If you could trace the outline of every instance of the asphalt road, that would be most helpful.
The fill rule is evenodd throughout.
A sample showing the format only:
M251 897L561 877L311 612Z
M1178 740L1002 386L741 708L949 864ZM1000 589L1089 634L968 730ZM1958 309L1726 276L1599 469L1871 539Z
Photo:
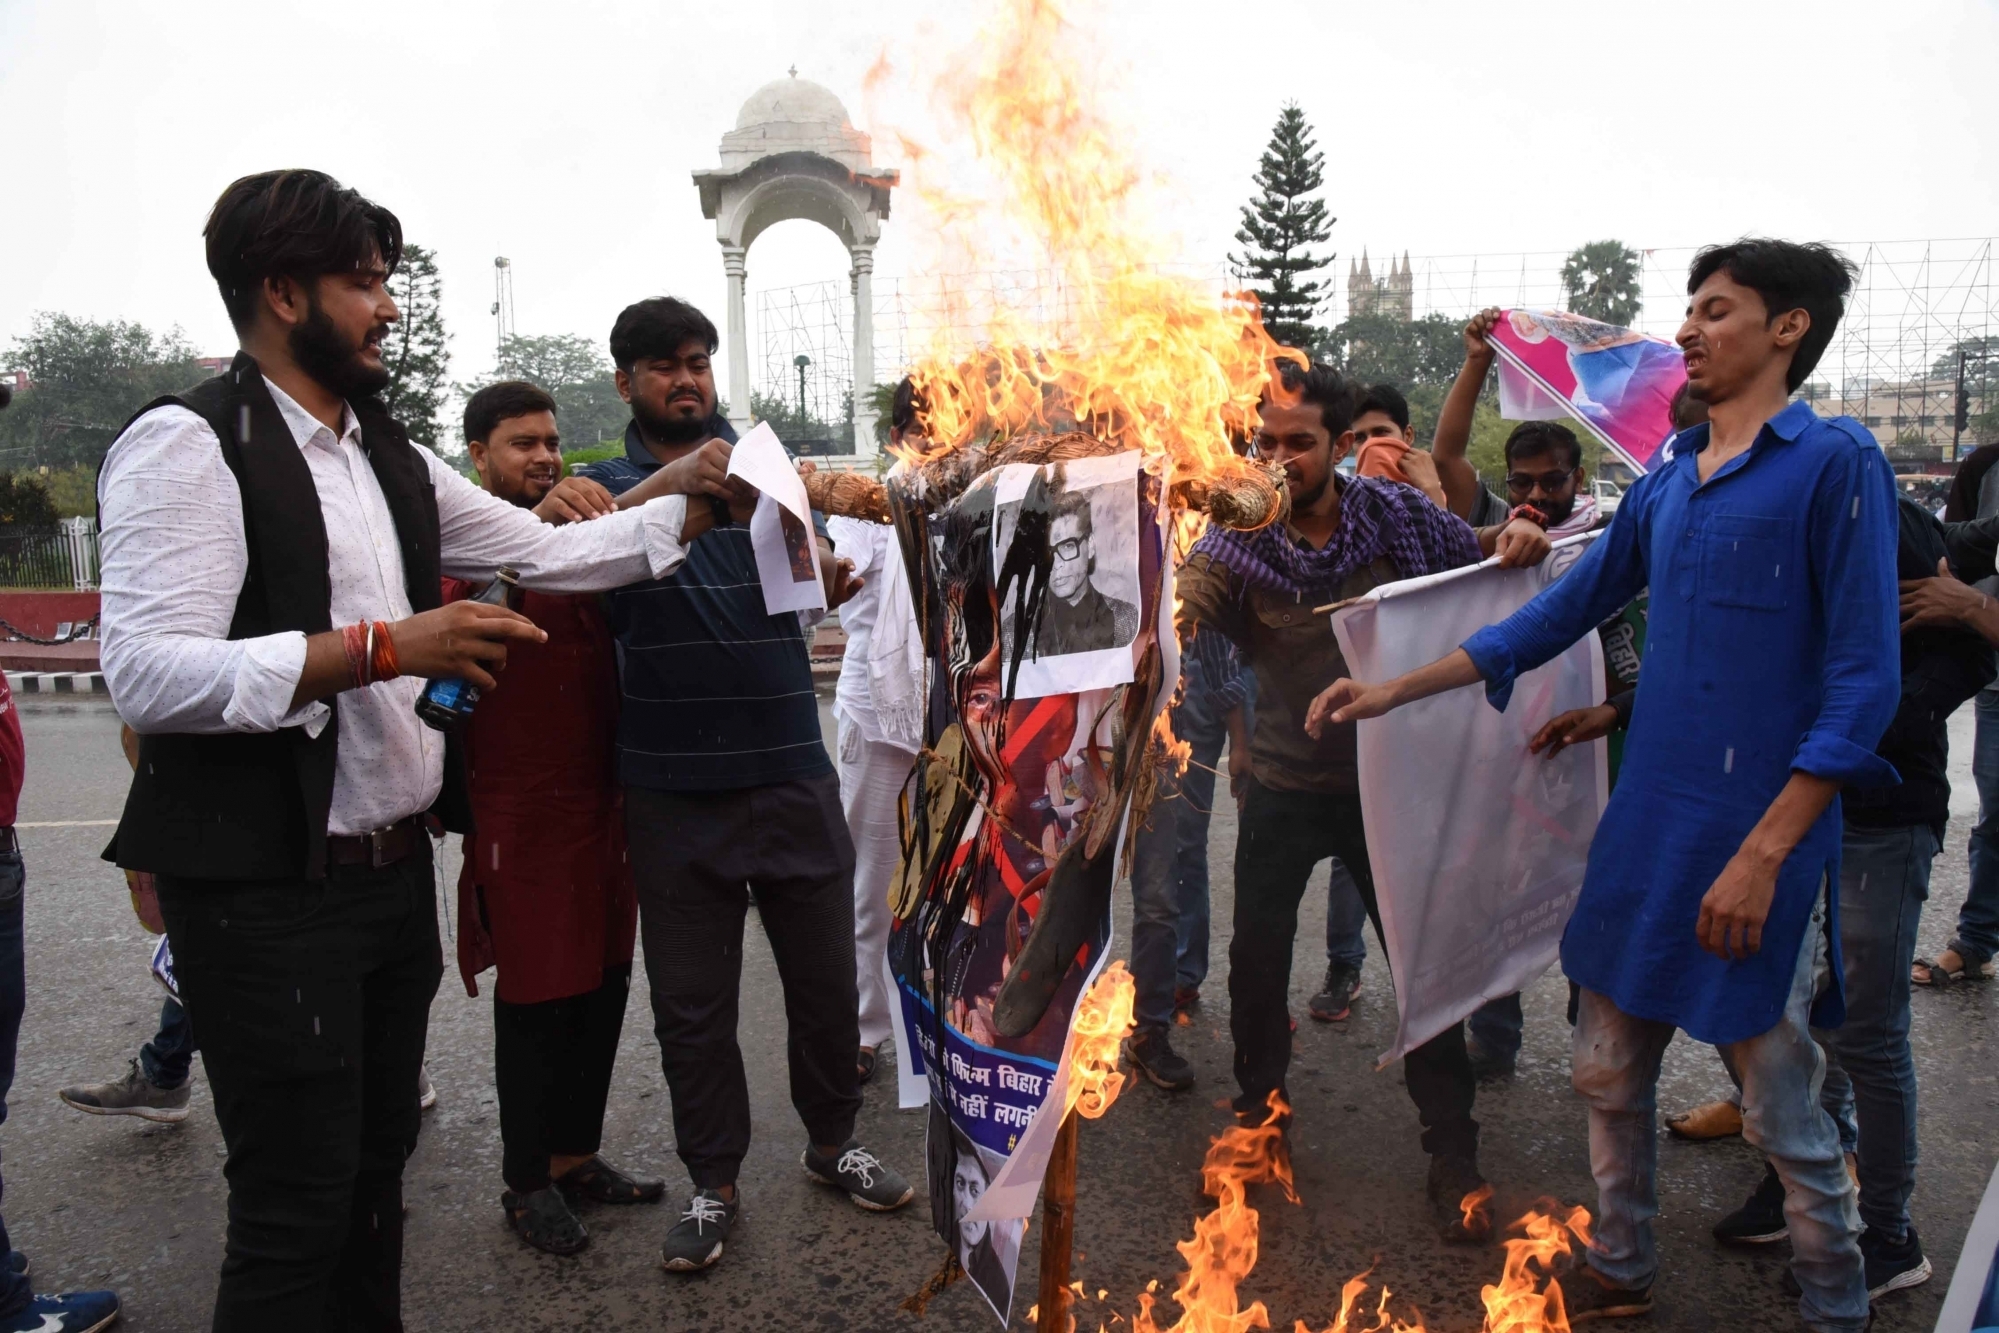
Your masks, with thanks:
M943 1253L922 1207L873 1216L801 1178L802 1131L787 1101L782 1013L766 946L751 929L742 1032L757 1130L742 1182L746 1210L722 1264L692 1279L660 1271L656 1244L673 1217L667 1208L600 1209L585 1215L594 1243L582 1256L558 1260L525 1249L503 1225L488 998L468 999L451 970L432 1012L429 1063L441 1097L409 1166L405 1309L411 1330L980 1329L994 1322L964 1283L943 1292L921 1321L897 1308L937 1267ZM225 1219L220 1137L198 1076L193 1115L177 1128L77 1115L55 1099L62 1083L115 1076L153 1030L161 996L144 969L150 943L131 914L119 874L96 858L108 826L23 827L28 866L28 1009L5 1132L6 1218L14 1244L33 1254L38 1288L117 1287L133 1333L205 1330ZM1389 981L1376 949L1352 1021L1334 1027L1301 1021L1293 1076L1298 1207L1261 1191L1262 1259L1243 1291L1268 1303L1273 1327L1330 1325L1343 1281L1369 1265L1437 1331L1477 1329L1480 1285L1498 1278L1501 1250L1446 1248L1436 1241L1420 1196L1425 1162L1397 1069L1372 1071L1394 1028ZM1169 1291L1196 1206L1197 1169L1210 1136L1225 1126L1229 1063L1225 984L1234 819L1223 810L1214 827L1215 971L1195 1021L1177 1033L1202 1082L1179 1098L1139 1085L1081 1135L1076 1273L1092 1297L1081 1328L1130 1314L1150 1278ZM1929 1328L1999 1145L1991 1033L1999 987L1917 994L1914 1037L1923 1095L1917 1222L1938 1271L1933 1283L1881 1303L1880 1333ZM1706 1230L1758 1182L1761 1162L1740 1140L1696 1147L1661 1138L1660 1278L1654 1328L1800 1327L1780 1286L1786 1246L1748 1254L1720 1250ZM1548 976L1527 996L1527 1046L1515 1080L1480 1092L1485 1167L1510 1211L1543 1194L1591 1205L1584 1110L1569 1089L1564 983ZM19 817L27 825L116 819L127 781L108 705L23 703L30 774ZM643 998L627 1017L605 1152L628 1169L665 1175L676 1198L686 1189ZM1957 807L1920 943L1926 952L1942 945L1965 887L1964 839L1971 809L1968 710L1955 721ZM893 1079L877 1075L861 1120L861 1137L912 1178L921 1177L923 1116L894 1110ZM1660 1101L1668 1109L1707 1099L1725 1086L1713 1053L1682 1039L1669 1050ZM1300 1015L1320 976L1324 893L1308 894L1291 988ZM1021 1289L1033 1291L1033 1231Z

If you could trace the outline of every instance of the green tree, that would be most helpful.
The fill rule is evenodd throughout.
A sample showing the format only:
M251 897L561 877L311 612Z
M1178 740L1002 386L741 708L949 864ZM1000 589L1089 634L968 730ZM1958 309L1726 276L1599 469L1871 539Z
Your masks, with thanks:
M1323 185L1323 154L1317 151L1310 127L1297 104L1284 105L1254 178L1259 193L1241 208L1242 225L1235 236L1244 253L1229 257L1261 304L1263 324L1277 342L1302 349L1311 347L1321 332L1312 322L1330 284L1311 277L1332 262L1332 253L1317 254L1310 248L1328 241L1334 221L1322 200L1305 198Z
M620 438L630 418L629 408L618 395L613 366L599 344L577 335L512 336L501 346L496 371L479 384L512 378L532 383L550 393L557 401L559 425L566 449L588 449ZM468 394L480 384L463 388Z
M58 513L45 484L38 477L0 473L0 527L52 527L57 521Z
M788 444L802 441L837 440L842 437L839 428L821 418L808 407L802 414L796 398L753 389L751 399L752 416L759 422L768 422L780 439Z
M1569 311L1609 324L1627 327L1635 322L1642 307L1640 255L1618 240L1603 240L1582 245L1568 256L1560 273Z
M0 463L17 468L85 464L94 468L131 415L154 398L187 389L204 377L195 349L178 328L159 335L137 323L116 321L100 323L47 312L35 316L28 336L16 341L7 355L12 367L26 372L30 385L0 417Z
M1314 342L1313 354L1362 384L1391 383L1405 391L1417 385L1448 385L1455 377L1464 357L1461 321L1439 314L1407 321L1385 314L1354 315Z
M383 341L382 356L391 380L381 396L391 416L404 423L412 441L435 449L439 445L440 415L448 390L448 342L441 309L441 283L433 251L409 243L388 286L401 314Z

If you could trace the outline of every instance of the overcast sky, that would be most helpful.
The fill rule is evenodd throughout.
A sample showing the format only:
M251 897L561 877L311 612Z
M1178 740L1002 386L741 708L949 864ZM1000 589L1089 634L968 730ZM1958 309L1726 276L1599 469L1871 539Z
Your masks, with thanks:
M876 163L900 166L861 89L864 72L886 50L898 72L874 112L910 105L915 65L941 66L980 5L876 0L737 0L716 4L519 0L299 3L294 0L0 0L0 352L41 310L183 328L205 353L230 352L234 340L202 261L199 228L218 190L238 174L284 165L323 168L396 210L410 238L439 251L458 378L491 366L492 257L513 259L519 331L604 337L619 307L643 295L676 292L722 318L723 280L712 223L703 220L689 172L710 166L745 97L790 66L840 95L861 128L877 130ZM1256 6L1118 1L1077 8L1084 50L1112 116L1129 126L1136 154L1164 177L1181 255L1202 264L1221 260L1279 105L1299 101L1321 139L1340 268L1362 248L1424 255L1560 250L1607 235L1641 246L1685 246L1753 231L1826 240L1988 236L1999 230L1999 162L1990 90L1999 59L1999 5L1990 0L1904 0L1900 3L1453 3L1268 0ZM843 277L847 258L829 234L798 221L767 232L748 257L753 289ZM887 223L877 271L893 276L911 262L905 210Z

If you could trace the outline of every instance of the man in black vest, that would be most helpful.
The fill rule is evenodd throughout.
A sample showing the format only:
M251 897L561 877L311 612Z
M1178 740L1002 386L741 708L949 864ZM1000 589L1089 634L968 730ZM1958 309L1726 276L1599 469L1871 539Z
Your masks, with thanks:
M197 1028L228 1153L229 1225L213 1324L215 1330L400 1330L401 1166L417 1140L417 1075L441 964L426 813L466 831L454 744L413 713L424 678L461 678L490 691L513 643L546 638L523 615L479 603L440 604L440 574L487 582L503 564L543 591L586 592L671 573L710 514L677 496L559 528L480 490L409 439L375 396L388 382L380 343L399 313L385 286L402 253L401 226L391 213L316 171L279 171L239 179L221 195L206 226L207 258L243 349L226 374L141 411L114 442L100 474L104 672L120 714L141 736L140 764L109 856L128 869L153 872L188 1011Z

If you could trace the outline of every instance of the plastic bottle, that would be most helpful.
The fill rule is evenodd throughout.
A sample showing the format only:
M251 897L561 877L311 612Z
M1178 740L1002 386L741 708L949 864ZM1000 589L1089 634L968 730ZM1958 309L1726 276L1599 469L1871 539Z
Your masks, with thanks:
M414 707L418 715L428 726L442 731L454 728L470 717L480 696L480 690L464 678L429 680ZM513 568L502 566L486 589L470 600L484 604L504 606L517 585L517 573Z

